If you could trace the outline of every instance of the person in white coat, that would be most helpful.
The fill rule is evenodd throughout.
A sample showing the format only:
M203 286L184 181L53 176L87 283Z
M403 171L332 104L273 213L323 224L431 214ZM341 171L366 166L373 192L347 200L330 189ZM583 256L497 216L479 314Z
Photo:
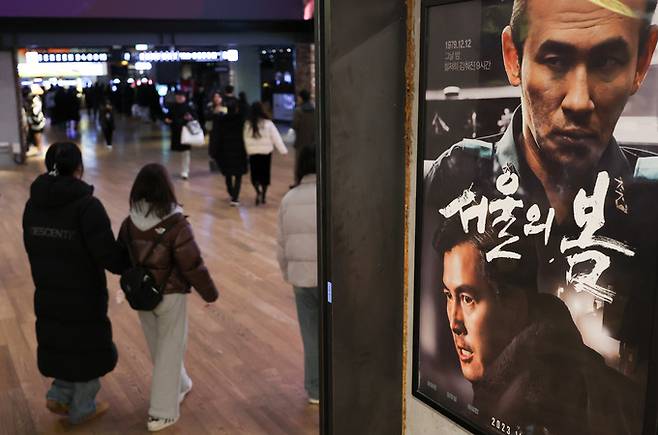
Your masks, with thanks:
M300 166L301 182L284 196L279 212L277 241L278 239L277 256L284 280L293 286L304 350L304 383L310 404L319 404L319 332L320 310L320 292L317 279L317 244L315 152L313 148L304 148L300 153Z
M243 136L245 147L249 160L252 183L256 191L256 205L262 204L266 204L266 194L271 178L271 170L272 152L275 147L280 153L286 155L288 151L276 127L266 114L260 102L254 102L251 107L248 120L244 123Z

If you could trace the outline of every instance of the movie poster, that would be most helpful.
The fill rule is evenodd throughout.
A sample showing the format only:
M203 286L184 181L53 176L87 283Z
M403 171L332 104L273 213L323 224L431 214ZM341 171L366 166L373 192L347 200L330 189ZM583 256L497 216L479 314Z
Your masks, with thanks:
M424 1L422 11L419 159L414 305L414 395L474 432L490 434L655 435L656 421L655 322L658 255L658 55L653 54L657 39L655 2L644 0L473 0L456 2Z

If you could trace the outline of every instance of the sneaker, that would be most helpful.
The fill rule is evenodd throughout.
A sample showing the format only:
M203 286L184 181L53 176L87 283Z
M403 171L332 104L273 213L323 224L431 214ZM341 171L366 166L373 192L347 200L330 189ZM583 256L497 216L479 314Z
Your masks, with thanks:
M184 180L188 180L189 176L189 174L187 173L181 173L181 178Z
M185 398L186 398L187 394L191 391L193 384L191 380L190 381L189 388L179 394L179 403L182 403Z
M239 201L230 201L230 206L233 207L238 207L240 205Z
M147 423L147 427L148 431L153 432L159 431L164 429L173 425L177 422L178 418L158 418L150 416L149 415Z
M55 400L51 399L47 399L46 404L47 409L53 413L63 416L67 416L69 412L69 406L65 404Z
M312 398L308 398L308 403L314 405L319 405L320 402L319 399Z

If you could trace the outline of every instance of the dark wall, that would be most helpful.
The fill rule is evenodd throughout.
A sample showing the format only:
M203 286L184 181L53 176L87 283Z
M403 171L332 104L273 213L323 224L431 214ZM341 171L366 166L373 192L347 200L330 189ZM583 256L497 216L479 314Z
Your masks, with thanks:
M0 16L7 17L65 17L100 18L178 19L244 20L303 19L303 0L248 0L244 1L226 0L187 0L183 2L176 0L141 0L137 2L129 0L59 0L55 2L48 0L29 0L25 1L6 1L0 2Z
M207 20L157 20L135 19L127 20L105 19L64 19L0 18L0 48L41 47L104 47L118 45L130 46L139 43L161 46L175 45L182 46L268 45L287 45L297 43L308 43L313 41L313 22L298 20L288 21L229 21Z
M405 171L404 118L406 18L405 2L397 0L325 0L322 12L326 21L321 20L324 35L320 35L325 62L320 95L325 113L325 165L327 277L333 284L333 301L330 318L333 383L330 387L333 397L330 421L332 434L400 434L402 426L402 362L404 205Z

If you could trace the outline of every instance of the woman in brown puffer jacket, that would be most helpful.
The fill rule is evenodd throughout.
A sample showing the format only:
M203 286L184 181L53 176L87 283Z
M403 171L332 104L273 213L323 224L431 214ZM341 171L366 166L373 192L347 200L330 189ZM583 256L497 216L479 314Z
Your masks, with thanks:
M183 362L187 339L187 322L186 295L193 286L206 302L214 302L218 297L218 291L204 264L199 248L195 241L191 227L176 199L173 187L167 170L161 164L148 164L141 169L133 185L130 196L130 215L122 224L119 239L133 253L133 258L150 271L164 294L162 302L152 311L139 311L139 316L154 365L151 389L149 414L147 425L149 431L157 431L173 425L178 420L180 403L192 387L192 382L185 369ZM144 261L155 242L151 255Z

